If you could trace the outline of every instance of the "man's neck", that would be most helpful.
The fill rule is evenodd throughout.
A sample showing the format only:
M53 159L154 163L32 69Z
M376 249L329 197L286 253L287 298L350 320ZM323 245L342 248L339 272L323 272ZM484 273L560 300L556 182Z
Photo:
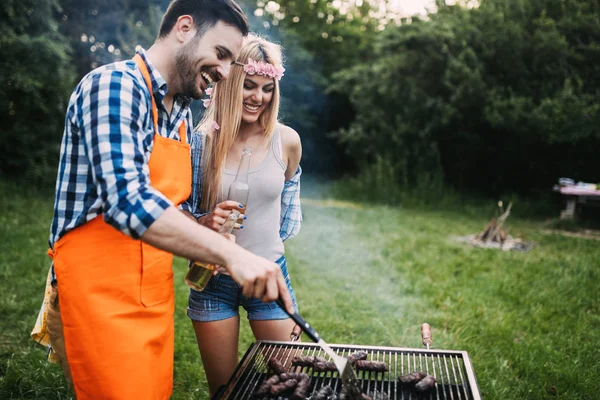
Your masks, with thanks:
M169 113L171 113L174 100L174 96L178 89L172 64L174 57L172 47L167 44L165 40L158 40L146 52L146 56L167 83L168 91L163 99L163 101Z

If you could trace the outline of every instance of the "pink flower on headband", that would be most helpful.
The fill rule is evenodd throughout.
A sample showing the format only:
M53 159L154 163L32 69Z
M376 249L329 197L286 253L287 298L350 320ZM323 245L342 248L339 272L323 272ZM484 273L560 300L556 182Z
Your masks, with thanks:
M236 62L235 64L243 67L244 71L249 75L259 75L277 79L280 80L284 73L285 69L281 66L275 66L269 63L266 63L262 61L257 61L253 59L248 59L247 65L240 62Z

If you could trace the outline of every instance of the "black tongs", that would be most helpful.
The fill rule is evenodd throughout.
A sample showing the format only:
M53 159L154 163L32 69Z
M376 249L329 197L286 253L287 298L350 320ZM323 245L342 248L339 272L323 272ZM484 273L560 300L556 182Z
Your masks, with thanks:
M298 325L310 338L322 348L324 352L330 356L339 372L343 384L349 384L353 387L358 388L358 378L351 363L349 363L347 358L337 355L331 348L320 336L313 327L309 324L297 313L289 313L286 308L281 299L279 298L276 302Z

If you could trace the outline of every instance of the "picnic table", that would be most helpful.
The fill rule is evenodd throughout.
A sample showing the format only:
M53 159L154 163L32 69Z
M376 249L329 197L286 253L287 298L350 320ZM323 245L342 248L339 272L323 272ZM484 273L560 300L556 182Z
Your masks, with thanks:
M580 208L584 205L595 205L600 206L600 190L595 189L591 189L587 187L579 187L577 185L567 186L560 187L558 191L566 197L566 208L561 212L560 219L573 219L578 212L578 208Z

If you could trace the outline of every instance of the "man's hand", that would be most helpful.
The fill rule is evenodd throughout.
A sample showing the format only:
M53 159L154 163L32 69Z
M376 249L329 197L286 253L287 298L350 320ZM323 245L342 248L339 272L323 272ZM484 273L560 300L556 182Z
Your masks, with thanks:
M232 210L237 210L241 213L243 213L244 209L240 204L234 201L228 200L217 204L212 212L199 218L198 221L201 225L218 232L224 224L230 214L231 214ZM240 218L234 226L234 229L239 229L244 218L244 214L240 214Z
M221 235L193 222L175 207L169 207L155 221L142 236L142 240L158 248L172 253L176 255L201 262L225 265L234 280L241 285L243 294L247 297L253 297L265 302L273 301L280 297L289 313L293 313L293 304L284 277L278 265L254 254L231 242Z
M242 286L242 292L245 297L250 298L256 298L264 302L270 302L281 298L286 308L291 313L295 313L291 297L288 290L286 282L279 266L275 263L253 254L240 248L240 254L235 256L228 262L227 269L235 281Z

